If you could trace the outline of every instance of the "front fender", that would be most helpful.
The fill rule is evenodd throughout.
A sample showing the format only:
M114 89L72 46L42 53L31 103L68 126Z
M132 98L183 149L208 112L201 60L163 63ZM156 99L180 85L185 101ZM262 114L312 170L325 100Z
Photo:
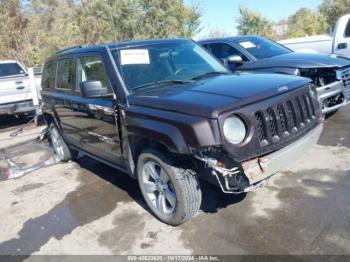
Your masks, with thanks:
M134 135L143 137L160 143L167 147L172 152L182 154L186 154L190 153L190 148L219 145L221 144L221 139L217 120L213 119L208 119L196 116L186 115L178 113L155 109L134 106L129 108L126 112L126 120L125 124L127 135Z
M175 127L169 124L155 121L147 119L136 119L137 122L127 128L129 134L132 134L144 137L158 142L163 144L168 148L170 152L174 152L182 154L188 154L189 150L184 138L179 130Z

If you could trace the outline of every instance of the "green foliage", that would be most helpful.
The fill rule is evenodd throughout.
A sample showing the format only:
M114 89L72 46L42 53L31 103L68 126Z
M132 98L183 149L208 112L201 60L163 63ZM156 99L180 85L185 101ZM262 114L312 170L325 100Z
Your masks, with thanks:
M350 13L350 0L323 0L323 3L320 5L319 10L321 14L325 17L326 21L330 28L335 26L337 19L346 14Z
M219 38L226 37L230 36L230 33L229 33L224 30L222 30L218 28L213 28L215 29L210 30L208 34L204 37L202 38Z
M19 58L23 53L23 49L26 43L22 37L26 35L26 31L28 26L28 20L21 12L21 4L20 0L0 0L0 57L7 58Z
M242 7L239 7L240 17L237 21L238 25L237 29L239 34L244 35L259 35L264 36L269 38L273 38L275 37L275 33L273 27L273 23L266 18L262 16L259 12L253 11L245 7L240 6Z
M312 35L323 34L327 32L328 25L324 16L317 12L307 8L301 8L293 15L289 17L287 22L288 26L287 33L288 37L303 37L307 35Z
M18 0L0 0L0 55L0 59L17 59L29 66L33 66L43 63L44 59L57 50L71 46L86 44L102 43L133 39L156 38L163 38L172 36L185 37L191 37L198 32L200 24L199 20L201 13L198 5L186 6L182 0L50 0L31 0L24 7L24 1Z
M275 23L264 17L258 12L256 12L244 7L239 7L240 15L238 21L238 33L243 35L252 34L265 36L269 38L277 39L301 37L311 35L324 34L328 32L330 28L334 26L337 20L343 15L350 13L350 0L324 0L317 10L313 10L306 8L301 8L286 20L282 20L276 23Z

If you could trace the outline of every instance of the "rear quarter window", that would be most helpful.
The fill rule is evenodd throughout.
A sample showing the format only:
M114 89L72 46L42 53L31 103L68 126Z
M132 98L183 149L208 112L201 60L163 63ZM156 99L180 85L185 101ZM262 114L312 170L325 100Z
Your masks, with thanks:
M45 89L53 89L55 86L55 82L56 72L57 62L55 61L50 61L46 63L45 63L43 72L42 77L42 88Z

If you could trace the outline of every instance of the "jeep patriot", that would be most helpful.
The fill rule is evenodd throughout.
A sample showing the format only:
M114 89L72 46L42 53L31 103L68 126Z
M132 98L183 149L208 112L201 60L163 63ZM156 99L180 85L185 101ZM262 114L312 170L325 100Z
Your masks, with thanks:
M181 39L166 39L122 42L96 46L76 47L60 51L47 60L44 67L42 86L43 114L49 129L52 145L60 160L67 161L76 157L79 152L121 170L137 180L146 203L157 218L170 225L180 225L195 215L201 204L201 193L200 178L220 187L224 193L237 194L249 192L259 188L270 178L317 141L322 131L323 119L317 94L309 79L293 76L270 74L232 74L214 57L193 41Z

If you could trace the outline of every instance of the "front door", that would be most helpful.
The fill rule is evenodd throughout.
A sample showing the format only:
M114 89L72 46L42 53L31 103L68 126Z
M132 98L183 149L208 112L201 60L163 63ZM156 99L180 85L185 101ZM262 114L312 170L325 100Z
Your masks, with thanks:
M229 44L220 42L214 42L216 43L204 44L205 48L221 61L226 66L234 73L237 69L238 65L228 63L228 57L236 55L241 57L244 62L249 61L245 55L241 53L241 52Z
M76 99L73 100L72 105L74 112L74 125L76 129L75 135L78 139L79 147L91 154L102 158L116 165L122 166L122 161L121 142L119 137L118 120L118 110L116 102L116 96L114 93L101 56L97 54L77 57L77 76ZM101 81L104 88L108 89L111 96L104 98L84 98L80 96L80 83L86 81Z

